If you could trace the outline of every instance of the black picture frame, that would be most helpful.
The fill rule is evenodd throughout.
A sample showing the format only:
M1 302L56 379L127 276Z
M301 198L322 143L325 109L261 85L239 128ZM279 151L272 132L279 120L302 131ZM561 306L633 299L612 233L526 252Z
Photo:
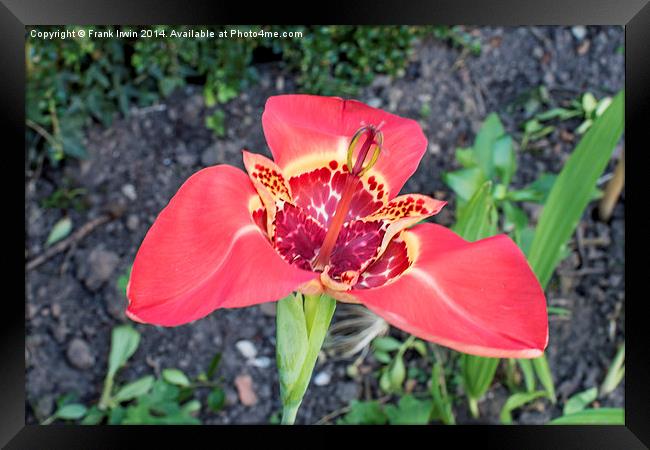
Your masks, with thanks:
M650 103L650 7L648 0L584 0L569 2L562 0L498 0L474 2L468 0L422 1L369 0L349 2L337 1L283 5L276 2L213 2L158 0L104 2L64 0L0 0L0 41L2 60L0 91L3 156L18 159L18 148L24 148L25 86L24 42L26 26L60 24L186 24L221 23L420 24L517 25L625 25L625 64L626 108L625 135L629 173L626 177L626 234L631 246L626 246L626 290L638 293L626 301L626 342L625 426L503 426L409 427L408 431L400 427L347 427L344 432L340 427L252 427L125 427L25 426L25 333L24 306L15 295L5 295L3 301L0 376L0 444L12 449L79 448L130 448L142 445L137 443L140 438L149 446L168 445L198 445L198 434L212 446L225 445L225 435L239 439L239 444L265 444L262 434L273 434L289 443L312 442L312 433L327 433L321 442L339 442L338 434L365 434L386 443L388 438L402 445L412 445L421 439L428 445L441 445L441 439L457 445L471 440L485 448L611 448L632 449L650 447L650 389L649 385L650 361L645 330L647 297L641 292L643 277L628 276L627 268L646 270L643 234L650 224L644 213L642 184L647 166L641 156L649 150L640 141L646 134L643 129ZM21 208L15 186L19 170L6 163L2 201L6 221L17 223ZM16 261L24 250L8 230L3 241L8 285L19 284L21 265Z

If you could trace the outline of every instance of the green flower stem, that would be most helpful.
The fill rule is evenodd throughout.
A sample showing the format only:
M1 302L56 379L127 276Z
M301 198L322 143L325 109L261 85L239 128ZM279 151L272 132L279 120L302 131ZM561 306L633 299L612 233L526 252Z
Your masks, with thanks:
M111 394L114 382L113 377L109 375L106 377L102 393L98 407L102 410L108 409L111 405L112 401Z
M299 403L298 405L287 405L283 407L281 425L293 425L295 421L299 407Z
M297 293L278 302L277 313L277 334L276 357L279 374L283 411L282 424L293 424L309 382L321 348L335 310L336 301L325 295L307 296Z
M478 418L479 416L478 401L476 398L470 397L469 396L468 400L470 411L473 418Z

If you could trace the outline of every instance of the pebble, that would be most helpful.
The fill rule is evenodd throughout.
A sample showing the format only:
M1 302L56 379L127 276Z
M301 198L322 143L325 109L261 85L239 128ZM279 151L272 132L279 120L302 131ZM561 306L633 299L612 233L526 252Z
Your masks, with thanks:
M121 190L125 197L127 197L129 200L134 201L137 199L137 195L135 187L131 184L129 183L122 186Z
M77 277L82 280L88 289L95 291L99 289L105 282L109 280L119 263L119 258L116 253L100 248L96 248L91 251L86 260L81 259L78 263Z
M325 386L329 384L331 380L331 374L328 372L324 371L315 375L313 381L316 386Z
M251 359L255 358L257 354L257 350L254 344L247 340L239 340L235 345L238 351L247 359Z
M126 223L126 227L131 231L136 231L139 227L139 217L135 214L129 214L127 218Z
M571 31L573 35L576 39L580 41L584 39L587 33L586 27L584 26L575 26L571 28Z
M214 144L202 152L201 157L201 164L204 166L210 166L214 165L218 163L218 156L217 151Z
M127 317L126 316L125 311L127 306L127 302L125 297L124 297L121 292L117 295L107 295L105 298L106 305L106 309L110 316L119 321L125 321Z
M79 338L75 338L69 343L66 355L71 365L79 369L85 370L91 368L95 362L95 358L89 345L83 340Z
M266 356L261 356L250 361L250 364L258 368L264 369L269 368L272 362L271 358L270 358Z
M245 406L252 406L258 403L258 399L253 387L253 382L251 376L246 374L240 374L235 379L235 385L237 389L240 402Z
M285 80L283 76L281 74L276 80L275 87L277 91L281 92L284 90L285 84Z

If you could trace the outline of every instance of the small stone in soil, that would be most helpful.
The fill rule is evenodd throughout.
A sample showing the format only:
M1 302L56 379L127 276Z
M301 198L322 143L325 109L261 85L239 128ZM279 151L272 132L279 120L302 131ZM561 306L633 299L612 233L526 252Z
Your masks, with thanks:
M241 374L243 375L238 375L235 379L235 385L237 389L240 402L245 406L252 406L258 403L258 399L253 387L253 382L251 376L246 374Z
M79 369L85 370L91 368L95 362L95 358L89 345L83 339L75 338L69 343L67 351L67 358L71 365Z
M137 195L135 187L131 184L126 184L122 186L121 190L125 197L127 197L129 200L134 201L137 199Z
M266 356L262 356L251 360L250 364L258 368L260 368L264 369L270 367L271 363L271 358L270 358Z
M111 295L105 297L106 305L106 309L109 314L115 319L121 321L125 321L126 317L125 310L127 306L127 302L125 296L121 295L109 296Z
M317 386L325 386L329 384L331 380L331 376L328 372L324 371L323 371L314 376L314 384Z
M77 260L78 271L77 272L77 277L82 280L89 289L93 291L97 290L111 277L119 262L119 257L113 252L100 248L95 248L90 253L86 261L81 258Z
M127 217L126 224L127 228L131 231L136 231L139 227L139 221L140 223L138 216L135 214L131 214Z
M235 344L238 351L247 359L251 359L255 358L257 354L257 350L253 343L247 340L241 340Z
M580 41L586 37L587 31L585 27L583 26L573 26L571 30L572 33L575 38Z

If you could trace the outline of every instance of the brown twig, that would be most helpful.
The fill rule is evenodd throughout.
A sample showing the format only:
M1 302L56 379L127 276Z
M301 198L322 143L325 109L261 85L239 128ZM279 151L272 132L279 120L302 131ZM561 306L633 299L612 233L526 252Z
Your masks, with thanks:
M612 214L614 208L622 190L624 185L624 149L621 154L621 157L615 169L613 177L609 180L605 189L604 194L599 204L599 216L602 221L608 221Z
M42 253L26 263L26 270L29 271L34 269L56 255L64 251L74 244L75 245L89 234L96 228L115 219L123 214L123 208L113 208L113 209L86 223L67 238L50 247Z

